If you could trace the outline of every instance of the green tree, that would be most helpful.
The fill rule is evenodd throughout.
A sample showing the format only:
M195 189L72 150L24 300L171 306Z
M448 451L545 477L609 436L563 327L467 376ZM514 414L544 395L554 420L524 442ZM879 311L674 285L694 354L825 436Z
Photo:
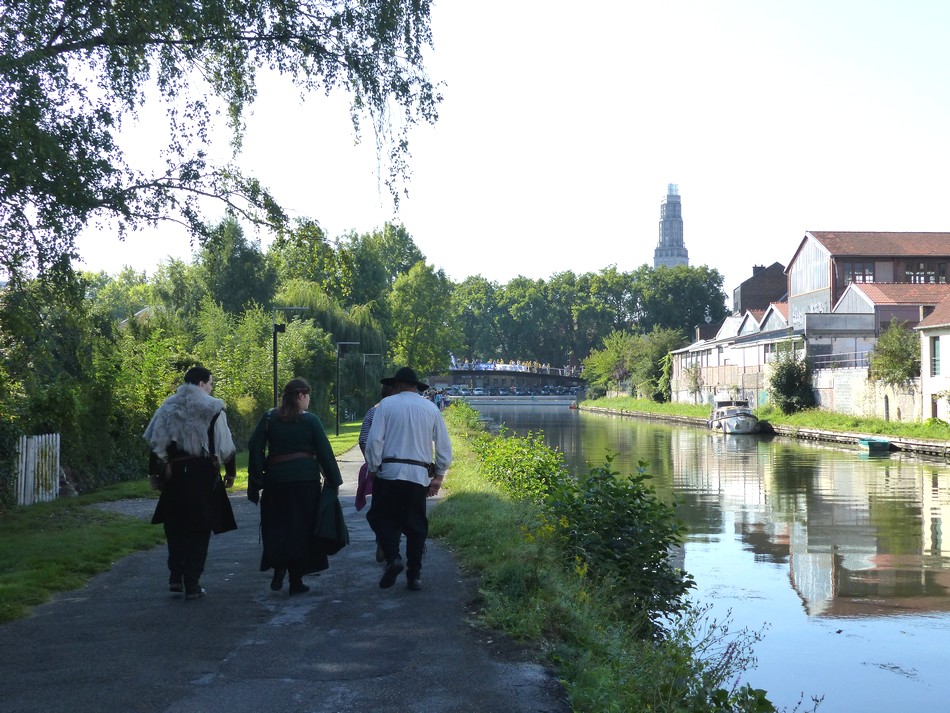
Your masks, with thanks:
M151 280L153 295L153 305L159 317L177 325L182 332L189 333L194 331L194 322L206 293L206 288L201 278L200 271L196 264L190 264L178 259L168 259L160 264Z
M259 70L265 68L289 76L303 92L343 90L349 94L355 130L359 136L363 118L371 122L395 202L407 173L408 130L419 121L435 122L440 95L424 71L423 52L431 43L428 0L305 4L272 0L223 0L213 3L186 3L149 0L133 3L51 3L28 0L6 5L0 16L0 161L5 169L0 180L0 263L9 273L46 267L73 253L76 235L94 219L115 217L122 235L129 226L174 219L205 235L199 199L214 195L251 220L282 224L286 217L263 186L231 166L209 164L207 148L218 115L224 114L232 131L235 151L240 147L244 110L256 97ZM131 166L116 136L124 120L134 117L153 91L168 101L169 142L163 171Z
M633 292L633 277L628 273L619 272L616 266L612 265L591 276L590 285L591 294L594 300L602 309L600 316L605 323L601 338L611 331L620 331L631 330L635 323L633 313L636 308L635 299Z
M205 287L206 294L231 314L238 314L251 305L270 306L276 288L277 278L276 270L257 245L252 244L244 237L244 232L234 215L228 215L212 229L204 240L197 258L198 274Z
M772 362L769 378L769 394L771 399L784 415L803 410L814 406L816 402L812 385L812 371L810 361L806 358L800 359L796 357L794 348L780 352L776 360Z
M180 334L170 334L148 319L141 329L121 328L117 330L115 341L99 352L101 361L100 374L111 368L111 395L116 424L114 437L118 444L131 437L136 438L144 432L154 412L162 402L181 382L183 372L193 361L188 344Z
M393 363L412 367L420 374L443 371L449 367L449 353L457 348L460 341L460 333L452 317L452 285L442 270L435 269L420 261L410 269L409 273L398 278L394 284L390 299L393 322L393 336L390 345L390 356Z
M214 372L216 396L225 400L233 414L228 414L236 442L245 442L261 414L273 405L272 312L258 307L250 308L240 315L229 314L219 305L208 299L201 311L198 338L195 348L196 360ZM292 377L301 376L312 382L311 410L323 418L329 417L335 354L329 335L312 323L294 316L280 336L278 354L278 388Z
M315 220L301 219L293 227L280 231L271 244L267 254L272 260L281 283L294 279L300 279L319 284L325 290L329 290L328 285L334 280L336 272L336 257L334 248L329 244L325 232Z
M453 286L453 304L454 320L461 330L461 348L463 357L476 357L486 360L501 358L501 340L498 329L498 308L497 299L498 285L479 275L467 277L462 283Z
M341 238L337 244L335 285L328 287L328 292L347 308L357 305L367 305L379 322L387 325L391 320L388 311L388 297L397 278L408 273L412 266L425 258L403 226L396 226L386 223L381 230L363 234L352 232Z
M507 360L528 360L545 361L545 346L550 340L550 336L546 334L546 328L550 324L545 283L542 279L533 280L519 275L510 281L501 289L498 297L500 333L502 337L502 357Z
M103 271L97 274L83 273L82 278L87 286L86 295L92 302L92 310L110 319L120 321L130 319L137 313L151 305L152 293L147 276L144 271L138 272L130 267L126 267L112 278Z
M425 261L425 256L416 245L404 225L394 225L386 222L381 230L373 232L368 241L369 247L377 253L379 261L383 266L387 288L391 290L398 276L406 274L420 261Z
M116 374L113 361L102 356L112 350L111 337L99 330L100 322L90 314L90 303L84 299L85 283L64 260L38 278L30 281L16 276L0 293L0 352L4 358L4 388L12 397L10 405L19 417L18 422L24 434L59 433L61 437L61 463L87 484L108 482L116 478L118 463L136 456L134 448L125 448L131 441L115 406L112 390Z
M921 350L919 333L909 328L906 323L892 318L889 324L881 333L870 355L870 374L872 379L894 387L908 387L921 373Z
M635 304L633 315L639 331L647 333L657 326L678 330L687 334L692 334L696 326L705 322L707 315L711 322L718 322L728 314L725 305L726 296L722 289L723 277L717 270L703 266L699 267L685 266L651 268L643 265L633 275L631 290Z
M633 340L630 356L630 375L639 395L656 401L669 401L669 374L665 385L663 383L664 365L668 363L670 352L685 345L688 341L681 331L656 326L650 333Z
M584 360L582 374L585 381L599 393L619 389L627 382L630 376L631 355L635 338L633 334L620 331L614 331L605 338L601 348L593 350Z
M533 356L536 361L553 364L560 366L567 363L577 363L582 357L587 355L593 345L589 340L593 336L590 329L590 322L596 315L596 309L593 304L591 294L590 275L577 275L570 270L554 274L547 282L545 286L549 314L544 323L549 327L545 330L548 338L544 344L544 351Z

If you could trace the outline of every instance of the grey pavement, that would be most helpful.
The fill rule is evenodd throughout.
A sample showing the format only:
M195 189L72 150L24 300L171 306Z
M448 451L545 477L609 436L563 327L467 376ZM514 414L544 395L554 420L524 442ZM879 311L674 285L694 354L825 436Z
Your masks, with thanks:
M231 495L239 530L212 538L203 584L209 595L194 602L168 592L164 546L126 557L81 589L59 595L27 618L0 626L0 709L3 713L152 712L177 713L308 713L353 711L438 713L485 712L569 712L564 691L550 672L509 641L470 624L477 593L444 547L430 539L422 574L424 590L409 592L403 575L392 589L378 589L381 567L375 561L375 543L363 512L355 511L356 478L363 457L355 448L339 458L345 482L340 492L352 543L330 559L330 570L304 579L312 591L293 597L269 590L270 574L259 571L258 511L241 492ZM150 517L155 501L145 500L102 505L142 517Z

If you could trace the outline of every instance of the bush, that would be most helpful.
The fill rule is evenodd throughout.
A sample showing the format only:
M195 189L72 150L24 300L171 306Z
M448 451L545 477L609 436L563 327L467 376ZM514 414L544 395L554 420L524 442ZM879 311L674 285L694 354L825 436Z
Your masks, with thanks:
M810 361L806 359L797 359L792 352L781 356L773 363L769 381L769 396L782 413L786 415L812 407L816 404L812 383L812 371Z
M473 445L481 459L484 475L517 498L528 498L540 504L544 502L561 481L567 478L562 454L544 446L543 434L530 434L526 437L507 436L504 430L499 438L481 438Z
M546 499L547 511L557 539L569 558L580 563L600 581L610 580L617 583L621 598L617 603L629 618L645 613L646 629L653 629L660 618L683 609L685 595L694 585L692 577L675 567L671 560L671 549L681 544L684 531L676 519L673 507L659 499L647 482L646 463L641 462L635 474L626 477L611 469L612 456L607 456L605 463L582 476L559 478Z
M635 474L624 477L610 468L612 457L608 455L603 466L592 469L589 474L574 477L566 469L562 453L544 446L543 434L531 433L525 437L512 436L503 431L499 437L481 436L473 439L473 448L480 458L482 474L515 498L529 500L540 506L541 518L532 537L551 542L561 554L560 559L564 565L599 585L613 583L620 595L615 603L629 618L644 622L642 634L651 636L662 634L661 618L682 610L686 593L693 585L691 577L672 565L671 550L681 542L682 528L676 521L673 507L661 501L649 485L646 464L642 463ZM455 409L471 409L465 405Z

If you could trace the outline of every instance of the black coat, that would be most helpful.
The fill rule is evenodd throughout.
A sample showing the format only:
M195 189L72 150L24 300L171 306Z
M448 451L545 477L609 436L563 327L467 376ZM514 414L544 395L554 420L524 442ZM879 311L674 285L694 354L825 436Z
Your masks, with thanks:
M220 534L237 528L231 504L217 467L210 458L196 458L172 461L172 476L164 485L152 520L152 524L166 524L180 531L203 532L211 531Z

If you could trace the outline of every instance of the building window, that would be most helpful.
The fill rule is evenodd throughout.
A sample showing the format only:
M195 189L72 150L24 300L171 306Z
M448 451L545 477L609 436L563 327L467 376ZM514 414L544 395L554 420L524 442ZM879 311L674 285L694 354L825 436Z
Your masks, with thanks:
M940 376L940 337L930 337L930 350L931 354L930 365L930 376Z
M922 284L947 284L946 263L942 262L916 262L914 263L907 263L905 270L905 281L909 283Z
M843 265L845 283L874 283L874 264L870 262L845 262Z

